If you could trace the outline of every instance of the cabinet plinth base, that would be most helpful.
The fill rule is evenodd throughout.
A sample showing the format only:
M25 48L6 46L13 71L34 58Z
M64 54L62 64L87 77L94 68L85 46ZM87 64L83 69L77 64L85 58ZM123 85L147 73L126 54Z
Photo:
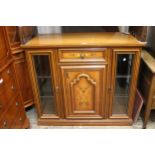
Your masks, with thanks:
M118 119L116 120L112 119L96 120L73 120L61 119L57 120L51 119L38 119L38 125L49 126L131 126L133 122L132 119Z

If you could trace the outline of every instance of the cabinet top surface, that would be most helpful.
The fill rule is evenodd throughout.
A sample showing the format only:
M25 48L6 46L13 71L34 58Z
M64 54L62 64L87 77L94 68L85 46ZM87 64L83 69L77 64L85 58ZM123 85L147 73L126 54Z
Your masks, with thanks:
M145 43L139 41L131 35L121 33L117 32L105 32L101 33L68 33L60 34L44 35L40 35L35 37L29 41L25 44L21 45L22 48L43 48L62 47L104 47L102 46L107 47L133 47L131 46L138 47L145 46Z

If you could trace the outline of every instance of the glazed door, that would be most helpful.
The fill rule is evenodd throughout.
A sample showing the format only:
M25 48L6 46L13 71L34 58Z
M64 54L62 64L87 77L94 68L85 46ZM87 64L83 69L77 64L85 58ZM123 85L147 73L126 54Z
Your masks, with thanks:
M136 87L138 72L140 57L140 53L139 49L115 49L113 53L113 62L112 85L112 92L111 103L110 114L111 118L131 118L133 109L135 95L136 91Z
M104 118L105 105L106 99L106 80L107 72L106 65L102 65L92 66L88 65L90 66L61 66L61 70L63 82L63 89L65 106L66 118L77 118L90 119L88 118L95 119L99 119Z
M55 69L54 64L55 66L53 55L53 51L50 51L44 50L42 51L28 51L27 58L30 70L31 77L33 77L32 79L32 83L35 101L35 102L39 116L39 117L44 118L59 118L60 116L59 96L58 95L58 85L57 78L54 78L56 75Z

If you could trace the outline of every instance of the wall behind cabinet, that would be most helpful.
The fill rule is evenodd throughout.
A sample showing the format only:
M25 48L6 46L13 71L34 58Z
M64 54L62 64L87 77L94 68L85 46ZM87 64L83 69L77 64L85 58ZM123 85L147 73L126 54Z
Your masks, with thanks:
M38 34L48 34L61 33L61 26L38 26L37 29L38 30Z

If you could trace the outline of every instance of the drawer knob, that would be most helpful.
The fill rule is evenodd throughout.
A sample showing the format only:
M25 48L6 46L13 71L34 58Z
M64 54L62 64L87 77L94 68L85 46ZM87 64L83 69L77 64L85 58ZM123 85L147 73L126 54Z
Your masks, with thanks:
M15 86L13 84L11 87L12 90L15 90Z
M6 56L7 54L7 58L9 56L9 52L7 52Z
M21 116L19 119L19 121L22 121L23 120Z
M80 56L81 59L84 59L85 58L85 54L83 53L81 53Z
M2 84L4 81L2 77L0 80L0 84Z
M7 121L4 121L3 123L3 127L7 127Z
M19 106L19 102L16 102L16 106Z
M11 72L9 68L7 71L7 74L10 74Z

